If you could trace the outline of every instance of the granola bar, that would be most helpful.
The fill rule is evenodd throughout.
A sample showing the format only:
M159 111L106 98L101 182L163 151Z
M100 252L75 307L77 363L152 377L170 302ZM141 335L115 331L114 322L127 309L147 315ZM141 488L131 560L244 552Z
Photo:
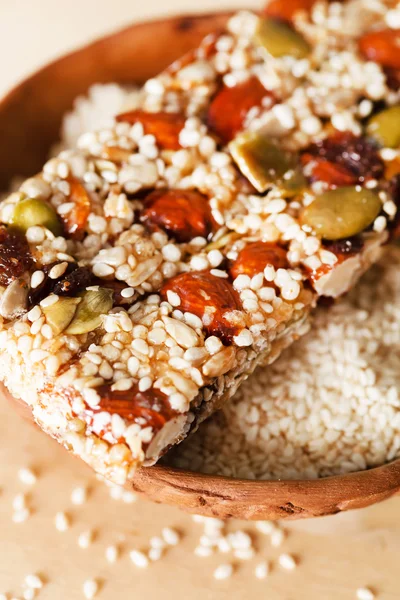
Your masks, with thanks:
M390 0L351 0L343 4L300 0L273 0L261 15L243 11L229 19L226 30L207 37L199 47L143 86L138 106L117 116L111 128L82 135L75 149L62 152L0 205L0 377L12 394L28 404L38 425L104 476L120 484L133 477L137 466L155 463L168 448L182 440L234 393L259 363L271 363L285 346L307 331L309 314L320 296L337 297L349 290L361 274L379 257L382 246L399 233L400 171L400 67L398 11Z

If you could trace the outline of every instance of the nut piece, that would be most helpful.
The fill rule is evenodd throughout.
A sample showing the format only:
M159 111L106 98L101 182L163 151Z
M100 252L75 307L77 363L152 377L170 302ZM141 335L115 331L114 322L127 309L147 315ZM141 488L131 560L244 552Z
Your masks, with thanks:
M61 235L62 230L61 225L56 212L52 206L43 200L36 198L27 198L17 203L12 216L12 224L24 233L31 227L36 226L43 226L50 230L56 236Z
M101 399L100 403L95 408L91 408L90 411L97 412L105 411L111 414L117 414L122 418L129 423L133 423L138 422L142 428L150 426L156 432L160 430L167 422L175 417L179 413L171 408L168 398L164 393L154 387L144 392L139 391L138 386L136 386L127 391L120 391L112 390L110 385L104 385L95 389Z
M163 112L151 113L140 110L134 110L119 115L115 118L117 122L126 122L132 125L139 122L143 125L145 134L150 134L155 136L158 145L161 149L170 150L179 150L181 147L179 141L179 135L185 124L185 117L179 114Z
M309 54L311 49L309 45L303 37L289 25L280 19L270 18L261 18L256 32L255 41L258 45L262 46L269 54L276 58L290 55L297 59L306 58Z
M0 308L0 315L6 319L16 319L26 312L28 300L28 287L25 281L17 279L13 281L7 288L1 297Z
M149 229L155 230L161 229L167 233L169 237L174 238L178 243L188 242L198 236L208 239L216 227L207 197L196 190L157 190L148 195L144 202L144 209L142 213L142 219Z
M316 198L309 206L305 208L301 217L302 224L311 227L316 234L327 240L335 240L354 236L362 232L371 224L381 211L382 205L378 195L371 190L354 187L342 187L324 193Z
M400 105L397 105L384 110L371 117L368 122L367 129L368 134L377 140L377 141L381 146L391 148L400 148Z
M382 177L384 170L384 164L379 155L374 143L361 136L356 136L349 132L338 132L329 137L310 145L301 156L302 165L307 165L306 171L310 181L323 181L333 187L351 185Z
M33 260L31 256L29 247L25 237L16 230L0 226L0 285L7 286L14 280L20 277L33 266Z
M62 333L69 325L74 317L78 304L83 300L80 298L71 298L63 297L65 298L60 298L54 303L48 306L43 307L42 310L45 315L47 323L50 325L55 335Z
M241 274L252 277L259 273L262 273L267 265L272 265L275 269L284 268L288 268L287 254L285 249L272 243L258 241L246 245L239 253L235 261L230 265L229 272L233 280Z
M233 139L237 133L243 129L244 122L248 113L251 108L261 106L263 98L268 97L273 98L272 93L266 90L257 77L253 76L243 82L239 83L233 87L223 87L216 95L210 104L207 117L207 121L209 128L217 134L225 144Z
M238 135L229 145L231 154L242 173L261 194L273 185L277 185L290 195L300 192L306 185L305 179L297 167L296 156L282 150L273 142L265 136L256 132L247 132Z
M113 291L109 289L101 288L97 290L88 290L83 293L74 318L65 333L76 335L88 333L96 329L100 326L102 321L101 317L109 312L113 305Z
M296 13L302 12L309 13L317 0L270 0L264 10L264 14L269 17L280 19L284 21L291 22Z
M85 188L77 178L73 177L67 178L70 188L69 202L74 203L74 208L67 214L62 216L66 233L76 240L81 240L84 234L84 230L91 210L91 204L89 195Z
M400 29L392 29L388 28L382 30L369 32L360 38L359 43L359 49L362 55L367 59L376 62L382 66L396 69L400 69L400 54L399 50L400 42Z
M237 335L241 328L239 324L240 316L234 312L242 310L239 296L227 280L214 276L208 271L183 273L169 280L162 288L160 293L163 300L168 300L167 291L173 291L181 298L179 309L185 312L189 312L202 319L204 328L207 333L221 338L225 343L231 344L233 336Z
M225 347L225 348L213 356L203 365L202 370L203 374L208 377L218 377L230 371L234 367L236 360L236 352L233 346Z

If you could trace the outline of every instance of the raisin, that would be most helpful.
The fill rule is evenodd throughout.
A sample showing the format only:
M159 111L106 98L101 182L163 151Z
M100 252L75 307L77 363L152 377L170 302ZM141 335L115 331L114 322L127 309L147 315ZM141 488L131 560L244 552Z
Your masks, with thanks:
M29 246L24 235L15 230L0 226L0 285L7 286L14 280L22 276L25 272L30 270L34 263L33 259L30 252Z
M384 175L384 164L379 156L375 144L363 137L358 137L349 132L341 132L310 145L304 152L301 158L303 165L311 164L311 173L309 177L311 181L323 181L332 186L340 186L360 184L371 179L378 179Z
M388 222L388 228L390 232L391 239L396 240L400 238L400 174L398 174L393 177L391 181L389 190L393 200L397 208L397 212L393 220Z
M233 336L239 334L240 328L235 321L234 312L242 309L239 296L229 281L213 275L207 271L183 273L172 278L163 286L160 293L163 300L168 301L168 291L175 292L180 298L179 309L184 312L189 312L202 319L205 331L210 335L214 335L220 338L225 344L231 344Z
M264 98L268 97L273 98L272 93L266 90L257 77L253 76L247 80L232 87L225 86L216 94L209 107L207 118L207 123L210 129L218 135L225 144L233 139L237 133L243 129L244 123L249 110L254 107L260 107Z
M400 68L397 69L389 67L387 67L384 69L386 76L386 81L387 85L391 90L398 91L400 90Z
M59 279L54 287L53 292L54 294L62 296L76 296L79 292L92 285L94 278L91 269L87 267L77 267L66 275Z
M200 236L207 239L216 228L207 196L195 190L158 190L151 193L144 201L144 209L142 213L142 219L150 230L161 229L178 242L189 242L194 238Z

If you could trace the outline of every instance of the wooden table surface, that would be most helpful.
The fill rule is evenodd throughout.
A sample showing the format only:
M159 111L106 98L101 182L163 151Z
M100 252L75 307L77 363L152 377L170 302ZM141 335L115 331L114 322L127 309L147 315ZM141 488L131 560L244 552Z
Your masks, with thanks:
M37 597L41 600L77 600L83 598L82 583L93 576L103 582L98 598L102 600L117 600L129 598L173 600L177 597L196 599L335 600L352 600L359 586L371 586L382 600L400 599L400 583L398 561L400 554L400 497L365 510L322 519L294 523L286 527L288 535L281 548L272 548L268 538L255 532L254 526L243 523L230 523L231 528L249 530L254 536L258 550L256 558L249 561L235 561L235 573L228 581L215 581L213 571L219 564L233 561L231 555L218 554L210 558L198 558L192 553L203 530L191 518L175 509L154 505L142 500L130 505L111 499L108 490L81 464L69 456L52 441L19 418L0 397L0 591L22 599L23 581L28 573L41 573L47 582ZM216 0L202 0L194 6L187 0L111 0L69 0L66 4L49 0L0 0L0 94L40 64L92 38L136 20L175 13L212 10L216 8ZM159 534L163 526L175 526L182 534L182 543L168 552L162 560L143 570L135 568L129 560L129 550L147 548L150 536ZM32 515L25 523L17 524L12 522L12 501L16 494L26 491ZM38 482L28 489L17 479L18 468L31 465L38 473ZM295 571L285 572L276 564L280 552L289 552L297 557L299 564ZM89 500L82 506L73 506L70 498L72 489L78 485L89 486ZM54 523L55 513L65 511L71 516L71 528L65 533L57 532ZM97 534L92 546L85 550L78 547L77 540L80 532L91 528ZM254 567L262 560L271 561L272 569L267 579L260 581L254 577ZM105 548L116 542L121 548L121 558L112 566L104 558ZM238 0L219 0L218 7L258 6L258 2Z

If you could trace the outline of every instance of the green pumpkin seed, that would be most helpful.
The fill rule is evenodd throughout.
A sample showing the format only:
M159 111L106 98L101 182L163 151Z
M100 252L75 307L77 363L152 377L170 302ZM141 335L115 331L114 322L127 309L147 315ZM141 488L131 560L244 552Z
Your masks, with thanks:
M400 148L400 105L383 110L370 118L367 125L367 133L376 140L381 146L391 148Z
M65 333L76 335L88 333L96 329L101 325L102 319L102 315L107 314L113 305L113 290L104 288L100 288L97 290L87 290L81 295L82 300L78 306L76 313L71 323Z
M381 211L382 205L378 195L371 190L351 186L328 191L317 197L309 206L304 209L301 219L303 224L309 226L319 237L329 240L335 240L354 236L360 233L370 226Z
M55 335L62 333L70 324L75 315L78 306L82 300L81 298L60 297L54 304L42 308L44 314L47 322L51 327Z
M57 236L62 234L62 228L56 212L53 207L46 202L37 198L27 198L16 204L12 217L11 223L24 232L26 232L31 226L44 226Z
M289 195L294 195L306 186L306 181L297 166L296 156L285 152L265 136L256 132L246 132L238 135L231 143L229 147L233 158L242 173L261 194L273 185L277 185Z
M307 57L311 50L309 45L305 39L287 23L273 18L260 18L255 37L256 43L266 49L269 54L276 58L289 55L299 59Z

